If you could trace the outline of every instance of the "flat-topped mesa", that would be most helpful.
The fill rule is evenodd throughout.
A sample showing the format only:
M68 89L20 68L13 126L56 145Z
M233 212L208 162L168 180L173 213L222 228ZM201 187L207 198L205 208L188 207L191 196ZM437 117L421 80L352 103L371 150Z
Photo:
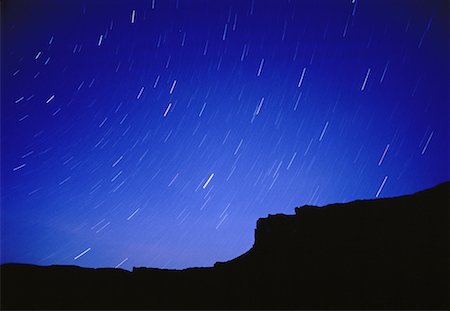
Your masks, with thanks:
M295 210L295 214L298 215L301 213L301 210L306 209L319 208L319 207L312 205L302 205L304 206L296 207Z
M277 214L269 214L267 218L258 218L255 231L255 238L254 247L258 248L263 247L273 247L273 244L277 244L283 241L290 241L297 236L300 221L300 217L304 215L307 210L309 215L323 209L320 207L309 205L303 205L303 206L295 208L295 215Z
M270 215L270 213L268 217L258 219L255 231L255 239L254 246L255 248L268 247L272 247L281 241L289 241L289 238L295 235L297 224L297 215L292 215L280 214Z

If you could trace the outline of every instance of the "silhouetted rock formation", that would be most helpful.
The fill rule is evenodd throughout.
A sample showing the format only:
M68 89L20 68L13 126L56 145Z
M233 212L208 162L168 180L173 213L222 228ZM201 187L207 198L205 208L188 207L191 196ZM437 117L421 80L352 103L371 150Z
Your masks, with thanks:
M27 265L7 264L1 266L1 305L2 309L185 309L406 309L448 309L448 278L449 274L448 233L450 181L430 189L409 196L335 204L321 208L310 206L295 209L295 215L273 215L258 220L254 246L246 253L230 261L216 264L210 268L194 268L183 270L167 270L143 268L134 268L133 272L117 269L87 269L74 266L54 266L46 267Z

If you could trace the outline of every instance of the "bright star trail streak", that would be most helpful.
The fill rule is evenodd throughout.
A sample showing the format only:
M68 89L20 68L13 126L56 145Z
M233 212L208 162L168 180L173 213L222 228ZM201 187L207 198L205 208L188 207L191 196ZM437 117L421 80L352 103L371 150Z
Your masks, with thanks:
M171 87L169 94L172 94L173 92L177 81L175 80L174 80Z
M137 209L126 219L129 220L132 218L133 218L134 214L135 216L137 212L138 213L140 209L139 208Z
M264 63L264 59L262 59L260 64L259 67L257 74L258 78L261 74L261 73Z
M46 103L47 104L48 104L54 99L55 95L50 96L47 100Z
M375 197L377 197L378 198L381 192L382 191L385 184L387 180L388 176L385 176L384 180L383 178L383 181L378 190Z
M326 123L322 131L320 136L319 141L322 141L324 135L327 129L329 122L326 122Z
M361 87L361 91L365 91L364 90L366 86L367 80L368 80L371 69L369 68L367 71L367 72L362 85Z
M378 163L378 167L379 166L381 165L388 150L390 145L388 144L387 144L380 159Z
M203 186L203 189L205 189L208 185L214 176L214 173L212 173L207 180Z
M254 0L222 1L172 0L100 1L8 0L8 9L2 12L1 170L1 263L11 262L41 265L78 265L86 267L119 267L130 271L133 267L182 268L213 265L239 256L253 245L257 218L279 213L293 214L295 206L318 205L411 194L449 179L448 23L449 17L448 2L435 0L360 1L342 0Z
M434 133L435 132L431 132L430 136L429 136L427 141L421 153L423 155L427 149L428 146Z
M165 118L167 116L168 112L169 112L172 105L173 104L169 103L163 115Z
M87 253L92 249L90 248L87 249L75 257L74 256L74 260L77 260L78 259Z
M256 115L258 115L260 112L264 101L264 97L262 97L259 103L256 111Z
M304 68L303 68L300 79L298 83L297 87L300 88L302 84L306 71L306 67Z
M135 17L136 13L135 10L133 10L131 16L131 23L134 23L135 21Z
M142 86L137 96L137 99L141 99L140 98L144 90L144 86L143 88Z
M120 262L120 263L115 266L115 268L118 268L128 260L128 258L125 258L125 259Z

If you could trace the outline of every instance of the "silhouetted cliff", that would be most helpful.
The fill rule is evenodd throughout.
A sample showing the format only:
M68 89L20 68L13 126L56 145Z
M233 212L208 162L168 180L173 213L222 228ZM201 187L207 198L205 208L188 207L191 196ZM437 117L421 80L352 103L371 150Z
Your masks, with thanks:
M450 181L430 189L411 195L393 198L350 202L322 207L306 206L295 209L295 215L273 215L257 220L254 246L246 253L230 261L216 264L210 268L194 268L183 270L167 270L143 268L136 268L131 272L119 269L87 269L74 266L53 266L47 267L11 264L1 265L1 309L238 309L448 309L448 278L449 274L448 235Z

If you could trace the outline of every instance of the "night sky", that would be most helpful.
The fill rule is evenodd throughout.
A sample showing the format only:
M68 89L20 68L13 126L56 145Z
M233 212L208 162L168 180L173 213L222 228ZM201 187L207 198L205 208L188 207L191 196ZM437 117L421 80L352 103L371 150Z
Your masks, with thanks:
M207 266L239 256L252 246L257 218L277 213L294 213L294 207L306 204L317 205L414 193L449 179L448 42L448 2L423 0L268 1L254 0L218 1L158 0L132 1L8 1L2 1L1 202L1 262L131 268L137 266L168 268Z

